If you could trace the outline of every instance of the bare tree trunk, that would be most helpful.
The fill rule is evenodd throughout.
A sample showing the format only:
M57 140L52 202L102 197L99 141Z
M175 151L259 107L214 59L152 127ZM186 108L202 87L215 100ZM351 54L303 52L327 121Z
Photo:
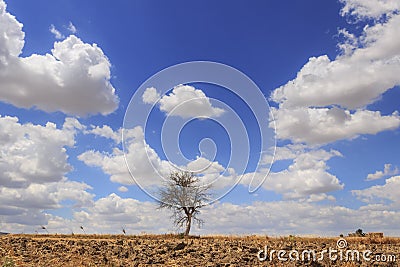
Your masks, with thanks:
M186 227L185 234L183 235L188 236L191 228L192 215L190 212L188 215L187 213L187 218Z

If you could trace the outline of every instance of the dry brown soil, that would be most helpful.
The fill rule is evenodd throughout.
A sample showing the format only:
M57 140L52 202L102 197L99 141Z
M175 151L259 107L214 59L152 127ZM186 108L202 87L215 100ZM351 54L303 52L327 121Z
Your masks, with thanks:
M361 253L365 250L370 250L373 254L367 255L370 261L363 260L362 253L359 262L349 254L348 260L342 259L330 260L328 253L324 254L323 260L318 260L323 250L328 248L337 249L337 238L309 238L292 236L271 238L264 236L194 236L187 238L175 235L140 235L136 236L110 235L9 235L0 236L0 266L75 266L197 266L353 266L397 266L400 261L400 238L346 238L347 246L343 251L350 250L356 250ZM277 252L272 253L273 259L268 258L264 261L260 261L256 255L267 246L269 254L272 250L285 250L286 254L281 258L288 258L288 254L291 253L292 258L296 258L295 249L299 254L299 259L283 261L278 259ZM316 260L308 260L307 255L302 259L300 254L306 250L315 250L318 254ZM386 262L379 262L375 259L386 259ZM332 258L339 255L333 253Z

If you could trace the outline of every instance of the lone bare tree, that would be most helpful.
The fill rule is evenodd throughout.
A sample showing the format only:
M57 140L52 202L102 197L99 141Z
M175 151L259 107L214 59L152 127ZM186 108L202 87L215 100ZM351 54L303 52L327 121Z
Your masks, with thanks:
M210 195L208 192L211 186L199 185L199 178L192 173L187 171L183 171L181 172L171 172L164 187L159 190L159 208L165 208L172 211L172 217L174 220L174 224L178 227L185 227L184 235L188 237L193 220L195 222L200 226L205 222L197 217L200 212L200 208L204 207L210 199Z

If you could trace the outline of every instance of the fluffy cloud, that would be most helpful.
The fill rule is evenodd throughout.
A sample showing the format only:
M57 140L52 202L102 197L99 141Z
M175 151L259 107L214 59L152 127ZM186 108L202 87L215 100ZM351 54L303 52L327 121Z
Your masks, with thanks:
M69 114L82 116L99 113L104 115L112 112L118 107L118 98L115 94L115 90L110 82L110 62L99 47L95 44L91 45L83 42L77 37L72 35L60 42L56 42L50 54L42 55L34 54L28 57L20 57L24 43L24 33L22 29L22 24L18 22L16 18L8 13L4 1L0 0L0 22L2 26L0 30L0 100L24 108L37 108L48 112L59 111Z
M400 197L399 193L400 187L400 176L396 176L386 179L385 185L377 185L361 190L353 190L352 193L358 198L363 201L367 203L376 203L376 202L384 204L386 200L390 202L387 204L399 210L400 206L399 204L400 202Z
M65 177L61 181L42 184L31 183L27 188L12 188L0 187L1 196L0 197L2 207L12 208L16 208L22 211L26 209L31 210L58 209L62 207L60 202L64 200L75 201L74 207L81 207L91 205L93 196L85 190L92 188L86 184L67 180Z
M394 13L400 9L400 3L396 0L339 0L345 5L341 11L341 15L349 15L354 16L360 19L364 18L368 18L379 19L382 15L386 14L390 14Z
M156 103L159 99L160 98L160 94L158 93L156 88L152 87L149 87L148 89L147 87L142 96L142 98L143 102L147 104L152 104Z
M400 125L400 117L397 111L390 115L383 117L379 111L359 110L352 112L335 107L333 108L312 108L302 107L293 109L281 108L272 108L275 120L273 123L276 125L276 134L279 139L289 139L295 142L302 142L313 145L318 144L324 144L336 141L342 139L352 139L357 137L362 134L375 134L382 131L397 129Z
M321 149L317 150L308 150L303 147L291 146L284 148L278 148L277 151L283 155L277 158L281 160L286 159L293 159L293 163L288 168L278 172L271 172L263 184L263 189L271 190L282 195L286 199L297 199L301 201L309 201L334 200L334 198L325 194L326 193L343 189L344 185L339 180L336 176L328 172L329 168L326 162L331 158L337 156L342 156L339 152L334 150L330 151L326 151ZM243 176L242 184L247 184L253 175L266 175L263 173L249 173Z
M282 139L290 139L295 142L304 142L314 144L327 143L342 139L354 138L362 134L375 134L382 131L394 129L400 126L400 119L397 112L383 117L379 112L368 111L364 108L378 99L388 90L400 84L400 40L392 37L400 35L400 16L397 11L399 4L394 1L371 1L343 0L345 5L341 13L365 16L375 18L380 16L384 13L388 15L386 21L366 26L359 38L345 30L339 30L346 40L338 45L344 52L334 60L330 60L326 55L318 57L311 57L298 73L296 78L273 91L270 98L279 104L279 108L273 110L275 117L278 137Z
M43 210L63 208L62 201L72 202L72 208L79 208L92 205L93 194L87 192L91 187L87 184L68 180L65 175L72 170L72 166L67 162L68 158L66 148L74 145L76 132L84 128L75 118L67 118L60 129L54 123L48 122L43 126L30 123L21 124L16 117L0 117L0 214L2 223L11 224L39 225L47 223L48 217Z
M98 151L87 151L78 156L78 159L82 161L89 166L100 167L106 174L110 175L111 181L127 185L131 185L136 182L132 178L126 165L126 161L128 162L132 176L138 181L141 186L159 185L162 180L160 176L164 176L170 172L170 165L167 161L162 161L154 150L145 142L143 129L139 126L126 131L125 141L126 143L126 153L124 156L124 151L116 147L111 154L105 153ZM107 126L103 126L103 128L110 128ZM111 137L116 135L110 134Z
M192 172L200 172L209 174L212 173L218 173L222 172L226 169L225 168L217 162L212 162L209 160L203 157L197 157L196 159L192 161L187 164L187 169Z
M107 125L103 125L102 127L96 126L91 126L91 129L85 131L85 134L92 134L106 138L111 139L116 143L119 144L122 140L122 131L120 128L118 131L114 131L111 127Z
M292 160L296 158L300 154L304 153L307 148L308 147L302 144L288 144L284 146L278 146L274 147L275 150L273 154L269 153L264 154L261 159L260 164L268 165L272 162L277 162L283 160Z
M162 97L159 101L159 106L160 110L166 113L171 116L179 116L183 118L202 117L217 117L223 114L224 110L220 108L214 107L212 105L209 98L205 95L203 91L188 85L179 85L173 88L171 93ZM142 97L144 103L152 104L157 101L160 95L155 88L151 87L146 89Z
M397 175L399 172L399 170L396 166L393 170L391 164L385 164L384 166L384 170L382 171L376 171L376 172L372 174L368 174L366 179L367 181L376 180L381 178L387 176Z
M132 178L129 174L129 171L126 165L124 156L122 150L115 148L112 154L102 153L98 151L90 150L83 153L78 156L78 159L84 162L86 165L94 167L100 167L104 173L110 175L110 180L122 184L129 185L134 184L134 180Z
M122 136L126 140L124 141L129 142L133 140L137 140L137 139L140 134L138 135L138 129L140 128L132 129L126 129L120 128L114 131L110 126L106 125L100 126L102 127L98 126L91 125L91 126L84 129L83 133L86 134L91 134L105 138L113 140L116 145L121 144L123 140L122 141Z
M385 92L395 86L400 84L400 77L397 75L400 70L400 40L393 40L393 36L399 36L400 15L389 19L388 23L380 24L365 28L362 36L358 38L361 47L356 49L350 53L342 55L332 61L325 55L317 58L313 57L302 68L295 79L280 87L274 91L271 97L276 102L280 103L284 107L308 107L312 106L317 107L333 105L339 105L345 108L354 109L363 107L373 102L377 99Z
M32 213L30 218L25 215L13 216L14 220L4 221L4 225L0 220L0 227L3 231L15 233L22 232L26 232L31 233L35 231L42 231L39 226L43 224L50 233L82 233L81 225L87 233L99 233L122 234L123 229L129 234L139 234L144 232L161 233L173 232L175 229L169 219L169 214L164 210L157 210L157 205L153 202L140 201L130 198L122 198L116 194L112 193L95 201L89 206L84 209L78 210L72 212L73 216L71 218L67 218L56 216L46 213Z
M0 185L7 187L26 187L32 183L43 183L60 181L66 173L73 169L67 162L68 157L65 147L70 147L74 145L75 129L81 127L80 123L75 119L67 118L62 129L58 129L54 123L48 122L45 126L30 124L32 123L21 124L16 117L0 117L0 128L2 129L0 133L0 174Z
M97 232L100 230L109 233L122 233L122 229L124 229L129 233L140 233L144 231L155 231L161 233L171 232L173 228L171 223L168 223L168 215L162 210L158 210L155 202L143 202L130 198L122 198L115 194L111 194L96 201L92 207L84 211L74 213L74 221L82 225L90 232Z

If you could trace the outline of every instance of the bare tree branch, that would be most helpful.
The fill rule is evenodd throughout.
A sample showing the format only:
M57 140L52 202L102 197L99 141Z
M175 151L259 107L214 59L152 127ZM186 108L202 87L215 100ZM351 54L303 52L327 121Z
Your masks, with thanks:
M200 213L200 209L205 206L210 199L210 195L207 191L212 187L209 185L204 186L199 183L199 178L190 172L185 171L183 172L173 172L169 175L168 179L163 188L159 188L159 203L158 208L164 208L172 211L171 217L175 225L179 227L186 227L185 235L189 234L192 222L193 220L200 227L205 222L197 217Z

